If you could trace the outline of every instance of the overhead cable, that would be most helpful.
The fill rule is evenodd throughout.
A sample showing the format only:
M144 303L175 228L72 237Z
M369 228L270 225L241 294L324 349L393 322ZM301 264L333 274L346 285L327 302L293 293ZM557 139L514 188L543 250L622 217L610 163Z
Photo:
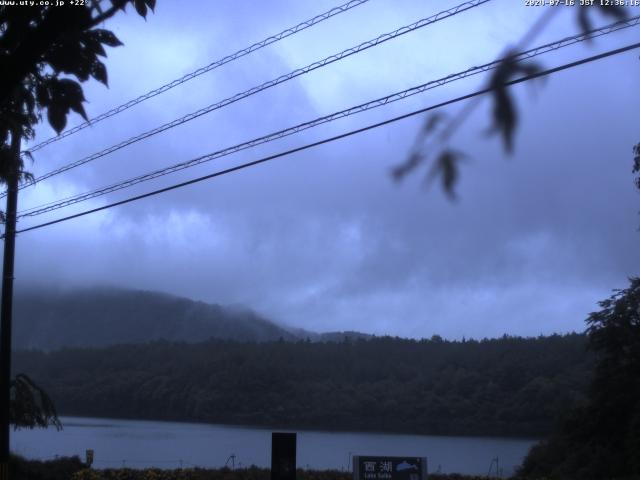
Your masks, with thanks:
M42 228L136 201L180 188L248 168L299 152L349 137L433 110L473 98L493 91L504 86L510 86L550 75L557 72L570 69L575 67L629 51L640 47L640 42L585 58L556 67L540 71L506 82L501 85L486 88L443 102L373 124L282 152L264 157L257 160L232 167L156 190L124 199L119 201L32 226L16 231L17 234Z
M31 185L100 158L145 139L234 103L238 101L317 69L328 65L400 36L435 23L486 3L492 0L471 0L454 7L377 37L308 65L220 101L148 131L133 137L76 161L44 174L37 178L32 183L24 184L21 188ZM3 193L0 197L7 195Z
M281 130L220 150L119 182L91 191L61 199L24 210L18 213L18 218L31 217L39 215L139 184L166 175L226 156L306 130L333 121L395 102L449 83L492 70L498 67L504 59L499 59L483 65L474 67L398 92ZM635 17L586 32L533 48L510 57L512 61L520 62L553 51L640 24L640 15Z
M344 4L333 8L323 13L253 44L234 53L226 56L142 95L97 116L44 141L28 149L32 153L46 146L76 133L103 120L118 114L136 105L176 87L199 76L281 40L322 22L332 17L365 3L370 0L351 0Z

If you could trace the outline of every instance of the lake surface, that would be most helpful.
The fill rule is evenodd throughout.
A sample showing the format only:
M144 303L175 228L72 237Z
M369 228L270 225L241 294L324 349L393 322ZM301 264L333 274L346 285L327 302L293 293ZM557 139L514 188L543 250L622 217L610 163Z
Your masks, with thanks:
M20 430L12 433L11 446L13 452L34 459L48 459L60 456L78 455L84 460L86 449L94 449L94 468L122 467L139 468L151 467L172 468L197 466L206 467L220 467L226 465L240 467L254 465L262 467L270 467L271 430L258 428L169 422L118 420L74 417L60 417L65 429L59 432L52 429ZM300 468L350 470L351 455L376 455L427 456L429 472L459 473L487 475L493 458L497 458L505 476L511 474L536 440L496 438L458 437L343 432L297 431L297 461Z

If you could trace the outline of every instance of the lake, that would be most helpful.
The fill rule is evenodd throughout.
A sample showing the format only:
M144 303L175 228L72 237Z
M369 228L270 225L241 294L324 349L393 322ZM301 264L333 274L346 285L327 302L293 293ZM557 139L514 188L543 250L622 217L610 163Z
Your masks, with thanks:
M77 455L84 459L86 449L94 449L94 468L120 467L141 468L149 467L176 468L183 466L220 467L226 465L240 467L254 465L262 467L270 467L271 430L251 427L240 427L204 424L69 417L61 417L64 427L63 431L52 429L20 430L12 433L11 446L13 452L34 459L49 459L61 456ZM376 455L427 456L429 472L457 473L487 475L493 459L497 458L504 475L510 475L536 440L503 438L459 437L343 432L298 431L297 455L299 468L349 470L351 455Z

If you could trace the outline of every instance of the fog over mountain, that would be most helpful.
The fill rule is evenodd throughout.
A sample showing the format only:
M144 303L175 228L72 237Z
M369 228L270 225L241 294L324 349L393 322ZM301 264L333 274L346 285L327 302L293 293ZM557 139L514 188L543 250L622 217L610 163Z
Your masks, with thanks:
M632 177L633 147L638 141L638 53L628 52L512 88L519 119L513 154L505 153L500 137L486 135L492 124L492 103L485 98L457 131L450 146L469 155L461 165L456 203L441 194L437 181L424 187L434 150L426 165L398 184L389 172L407 159L427 118L415 117L224 176L19 235L16 247L16 283L75 286L106 284L135 289L162 291L208 303L245 305L275 320L313 331L351 330L418 338L436 334L449 339L496 337L505 334L528 336L580 330L587 315L615 288L622 288L640 269L638 242L638 193ZM56 176L20 192L19 209L27 209L88 192L218 151L495 60L518 41L542 12L516 1L487 3L323 67ZM359 44L457 5L460 1L375 0L220 68L37 151L28 167L36 177ZM337 5L333 0L281 2L197 2L198 8L185 8L185 2L160 2L146 22L132 12L108 24L125 46L108 50L109 89L96 82L85 84L86 112L91 118ZM21 228L99 207L347 132L465 95L486 86L488 72L299 133L46 214L21 218ZM637 29L629 29L557 50L534 60L544 68L551 68L637 42ZM556 17L527 49L579 33L573 8L558 8ZM32 145L56 135L46 121L39 125ZM453 104L437 111L454 119L466 106ZM596 8L592 20L595 28L613 21ZM68 129L84 120L71 113Z
M289 329L246 308L203 303L165 293L109 287L94 287L81 289L33 289L18 291L15 298L15 313L14 344L16 349L33 349L54 350L63 347L99 347L125 343L140 343L162 339L174 341L196 342L212 338L258 342L274 340L294 340L305 339L329 341L342 340L345 336L356 337L367 337L356 332L334 332L321 334L300 329Z

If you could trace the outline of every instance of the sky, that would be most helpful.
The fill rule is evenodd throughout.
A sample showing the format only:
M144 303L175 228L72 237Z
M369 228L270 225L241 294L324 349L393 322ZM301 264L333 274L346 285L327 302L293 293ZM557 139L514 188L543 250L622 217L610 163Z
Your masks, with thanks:
M632 173L632 146L640 141L638 126L639 49L512 88L519 114L513 154L507 154L499 137L490 134L491 98L482 99L449 141L449 146L466 153L453 202L435 182L427 183L428 165L422 166L398 183L389 172L407 160L427 118L421 115L194 185L17 236L16 288L108 285L165 292L205 302L245 306L277 322L316 331L351 330L408 337L482 338L509 335L533 336L584 330L585 317L640 270L640 204ZM494 60L518 41L547 7L531 7L509 0L494 0L257 94L20 192L19 210L98 188L154 169L161 168ZM87 113L91 117L340 4L336 0L300 1L293 0L184 2L161 0L145 21L130 9L106 23L125 45L108 51L109 88L92 81L84 85ZM373 0L215 70L34 153L32 169L36 176L333 54L458 4L450 1ZM310 143L466 94L487 84L486 74L446 85L425 93L55 212L19 222L20 229ZM536 62L548 68L639 41L639 26L540 57ZM560 8L528 48L579 32L574 8ZM40 125L34 144L55 134L47 124ZM450 118L466 106L460 103L439 110ZM593 14L594 25L606 25L611 19ZM81 123L79 116L71 115L69 127Z

